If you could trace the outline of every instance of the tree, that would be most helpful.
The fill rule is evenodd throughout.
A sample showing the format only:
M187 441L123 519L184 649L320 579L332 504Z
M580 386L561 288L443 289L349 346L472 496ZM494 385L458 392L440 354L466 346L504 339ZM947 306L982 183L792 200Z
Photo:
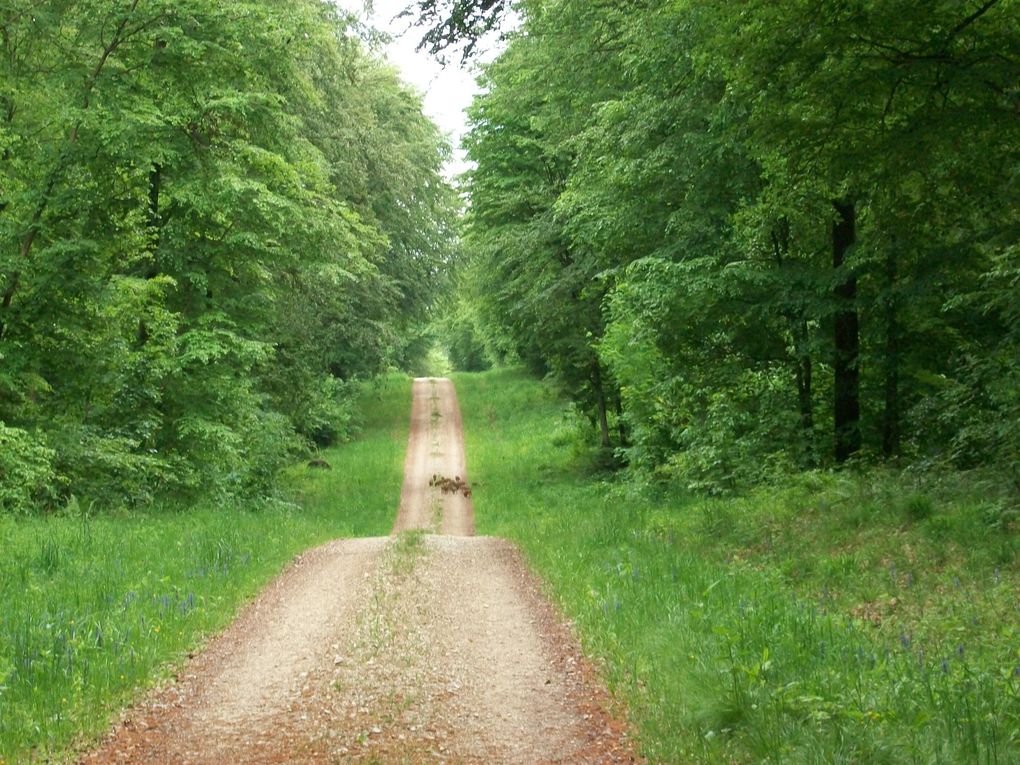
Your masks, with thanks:
M983 291L1009 247L1017 162L1020 46L1013 2L749 2L736 6L714 0L595 3L549 0L524 4L524 25L491 72L490 89L478 102L473 154L479 168L471 180L471 241L484 273L497 276L481 313L545 360L570 358L565 348L594 352L598 366L619 388L632 463L711 489L759 479L772 470L881 457L913 459L955 453L964 411L1013 411L1004 399L976 393L1009 372L961 361L986 357L1004 333L1003 313ZM933 417L933 406L951 390L953 422ZM583 401L582 385L568 386Z
M348 21L332 4L315 0L258 2L68 0L58 3L9 2L0 17L3 49L0 185L0 419L34 461L47 454L58 486L54 501L71 492L113 502L144 501L160 492L260 493L270 490L276 468L308 439L324 442L344 436L350 428L349 380L378 370L399 353L397 338L430 310L456 209L454 196L438 172L448 150L435 127L421 115L420 104L388 67L369 56L347 30Z
M427 48L433 55L441 57L449 50L460 46L462 62L466 61L472 56L481 40L485 35L497 28L510 9L510 0L418 0L415 4L406 8L402 15L413 18L416 25L426 28L418 48Z
M608 284L597 277L602 268L592 254L569 238L559 206L574 157L571 142L584 123L590 103L611 90L615 75L610 41L616 33L614 16L603 13L608 6L577 2L556 6L560 14L549 13L544 2L528 6L527 34L513 40L501 60L486 70L485 80L488 90L471 109L472 130L467 143L469 157L478 163L470 175L471 200L466 244L485 265L475 271L484 280L476 290L481 296L482 312L511 338L519 356L538 371L553 371L566 389L593 418L603 447L611 447L610 412L620 406L615 383L597 355L596 345L604 330L601 303ZM587 63L565 82L558 63L564 56Z

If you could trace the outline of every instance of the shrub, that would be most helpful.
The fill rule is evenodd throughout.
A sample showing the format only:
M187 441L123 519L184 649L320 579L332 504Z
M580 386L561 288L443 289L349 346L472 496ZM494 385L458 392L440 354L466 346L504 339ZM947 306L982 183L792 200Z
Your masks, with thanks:
M40 441L39 436L18 428L11 428L0 421L0 513L24 514L38 509L54 496L55 473L53 467L54 451Z

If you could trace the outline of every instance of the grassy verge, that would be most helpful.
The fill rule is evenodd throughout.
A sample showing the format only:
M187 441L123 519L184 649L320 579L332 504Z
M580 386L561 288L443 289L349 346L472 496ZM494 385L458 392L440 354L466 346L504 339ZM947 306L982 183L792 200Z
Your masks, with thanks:
M965 484L922 487L896 475L812 475L738 499L679 498L610 482L584 470L561 403L547 388L512 370L455 378L463 414L479 532L514 538L577 625L589 651L604 660L609 682L629 704L646 753L654 762L751 763L1020 763L1020 570L1017 533L1003 528L995 508Z
M235 613L300 550L334 537L388 534L399 499L409 403L409 381L393 377L362 392L364 427L357 441L322 453L333 469L327 470L298 466L289 471L284 483L297 504L252 508L208 506L173 512L168 510L22 519L0 518L0 740L0 763L58 759L105 728L112 713L162 676L191 649L229 622Z

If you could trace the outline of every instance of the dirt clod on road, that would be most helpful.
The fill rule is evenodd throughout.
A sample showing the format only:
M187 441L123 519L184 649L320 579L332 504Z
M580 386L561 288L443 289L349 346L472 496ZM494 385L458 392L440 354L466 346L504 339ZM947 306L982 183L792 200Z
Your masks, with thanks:
M637 763L624 723L610 714L610 699L567 625L548 602L515 547L502 539L475 537L470 491L445 491L430 478L454 476L468 486L459 410L450 380L416 379L404 485L393 537L335 541L303 554L172 682L126 713L100 748L80 760L90 765L136 763L206 765L225 763Z

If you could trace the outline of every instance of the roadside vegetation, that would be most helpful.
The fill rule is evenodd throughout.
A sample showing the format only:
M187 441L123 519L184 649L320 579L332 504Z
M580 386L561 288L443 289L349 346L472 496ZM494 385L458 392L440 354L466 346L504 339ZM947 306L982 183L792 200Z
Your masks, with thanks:
M1015 3L901 0L836 3L779 0L594 3L584 0L520 0L505 50L484 68L470 117L463 267L443 332L451 363L462 371L519 363L548 389L514 371L460 379L479 530L517 539L558 596L631 709L654 762L997 763L1020 761L1020 582L1017 559L1020 512L1020 281L1017 88L1020 48ZM458 0L452 6L477 11L488 4Z
M645 752L653 762L820 763L1014 763L1020 759L1020 544L1015 529L1003 525L996 500L971 476L907 476L894 472L816 471L726 498L709 498L658 485L622 481L598 469L589 424L575 417L554 389L517 369L455 377L462 410L478 532L515 539L578 629L588 650L601 661L611 686L629 707Z
M271 495L279 470L307 449L340 443L350 435L356 383L393 367L407 368L427 350L421 331L444 284L442 273L453 251L458 198L440 172L451 149L438 128L422 112L421 98L369 47L354 19L327 0L70 0L66 3L11 0L0 11L0 515L52 512L71 500L100 508Z
M570 399L599 427L595 437L633 470L704 494L746 490L781 475L851 463L948 470L987 468L999 477L995 493L1020 506L1020 247L1020 123L1017 119L1020 43L1016 4L1005 0L863 0L854 4L781 0L592 3L588 0L520 0L520 22L503 53L483 69L483 90L470 109L468 206L457 311L451 311L448 344L457 367L472 370L480 347L493 360L518 359L541 376L551 372Z
M319 452L332 469L293 466L284 472L282 498L257 502L200 503L197 507L154 506L145 510L113 511L71 503L58 515L22 518L0 517L0 702L0 762L49 761L103 732L115 712L168 674L210 635L230 622L240 607L302 550L335 537L386 535L399 501L409 405L409 381L396 375L362 389L357 401L364 414L359 436L352 443Z

